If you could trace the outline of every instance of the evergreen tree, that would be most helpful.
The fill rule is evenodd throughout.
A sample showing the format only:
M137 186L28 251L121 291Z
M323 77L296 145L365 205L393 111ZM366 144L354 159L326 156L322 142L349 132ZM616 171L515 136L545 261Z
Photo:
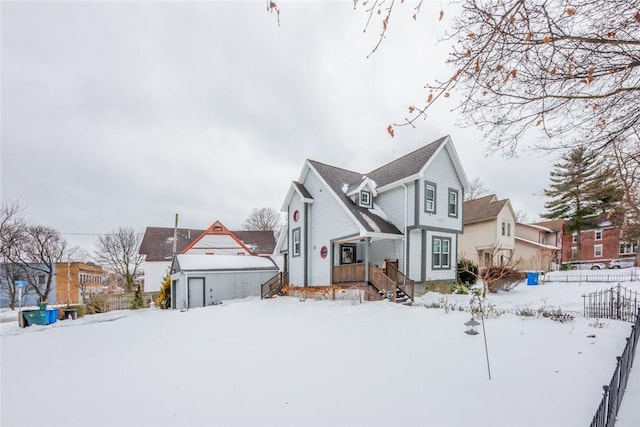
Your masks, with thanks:
M130 308L133 310L140 309L144 307L144 302L143 300L141 287L138 285L134 294L134 297L132 301L131 306Z
M549 188L544 190L544 195L552 199L544 205L548 212L541 217L549 219L563 219L567 221L567 232L577 234L577 253L581 253L580 231L589 218L599 214L610 213L619 204L621 197L615 178L615 174L607 167L605 162L599 162L597 157L583 146L571 150L563 155L560 162L554 164L554 168L551 172Z
M160 293L157 299L157 307L164 309L171 309L171 276L167 275L163 280L160 291Z

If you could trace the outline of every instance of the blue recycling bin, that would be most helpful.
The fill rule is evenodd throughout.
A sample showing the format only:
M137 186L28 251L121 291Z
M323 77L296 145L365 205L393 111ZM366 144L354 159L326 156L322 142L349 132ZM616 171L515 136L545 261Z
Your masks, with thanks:
M538 285L539 273L537 272L528 272L527 275L527 285Z
M56 308L53 309L47 309L46 312L46 318L47 324L57 323L58 309Z

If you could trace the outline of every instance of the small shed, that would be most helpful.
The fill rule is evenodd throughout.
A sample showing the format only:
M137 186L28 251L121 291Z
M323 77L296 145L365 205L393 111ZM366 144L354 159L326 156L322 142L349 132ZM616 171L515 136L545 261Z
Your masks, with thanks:
M247 256L193 254L181 254L176 256L172 276L171 303L172 309L181 309L207 306L216 304L223 300L242 298L250 296L260 296L262 285L280 271L275 263L268 257L247 255Z

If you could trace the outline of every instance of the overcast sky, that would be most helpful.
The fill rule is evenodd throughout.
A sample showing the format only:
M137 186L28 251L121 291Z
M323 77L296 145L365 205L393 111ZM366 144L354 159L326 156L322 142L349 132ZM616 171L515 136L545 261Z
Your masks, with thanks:
M386 40L375 54L366 58L376 43L380 27L377 20L364 32L367 14L348 2L278 2L281 12L279 27L275 15L267 12L265 2L152 2L144 1L94 2L1 2L1 199L21 202L30 223L54 227L72 244L78 244L91 251L97 235L124 226L143 232L146 226L173 226L175 213L179 213L179 226L204 229L217 219L231 229L238 229L254 207L272 207L279 210L292 180L297 179L306 158L361 172L369 171L448 134L452 138L469 179L478 178L501 198L510 198L515 210L526 211L530 220L537 220L546 200L539 194L548 184L549 165L556 159L523 151L518 160L483 156L486 146L478 130L456 127L455 96L438 106L415 128L397 129L395 139L386 135L386 125L405 117L408 105L418 105L427 97L423 84L453 74L446 66L446 44L436 42L447 28L447 20L438 21L441 2L425 2L416 21L410 4L397 3Z

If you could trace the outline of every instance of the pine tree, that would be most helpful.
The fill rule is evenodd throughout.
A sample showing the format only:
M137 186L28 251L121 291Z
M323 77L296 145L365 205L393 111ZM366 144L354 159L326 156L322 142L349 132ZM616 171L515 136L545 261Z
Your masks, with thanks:
M598 214L609 213L619 204L621 197L620 191L616 185L615 174L593 154L584 147L577 147L563 155L559 163L554 164L554 168L551 172L549 189L544 189L544 195L552 199L544 205L548 212L541 217L549 219L563 219L567 221L567 232L577 234L577 253L581 254L581 245L580 232L588 219Z
M144 302L143 300L141 287L138 285L134 294L130 309L134 310L143 308L144 306Z

